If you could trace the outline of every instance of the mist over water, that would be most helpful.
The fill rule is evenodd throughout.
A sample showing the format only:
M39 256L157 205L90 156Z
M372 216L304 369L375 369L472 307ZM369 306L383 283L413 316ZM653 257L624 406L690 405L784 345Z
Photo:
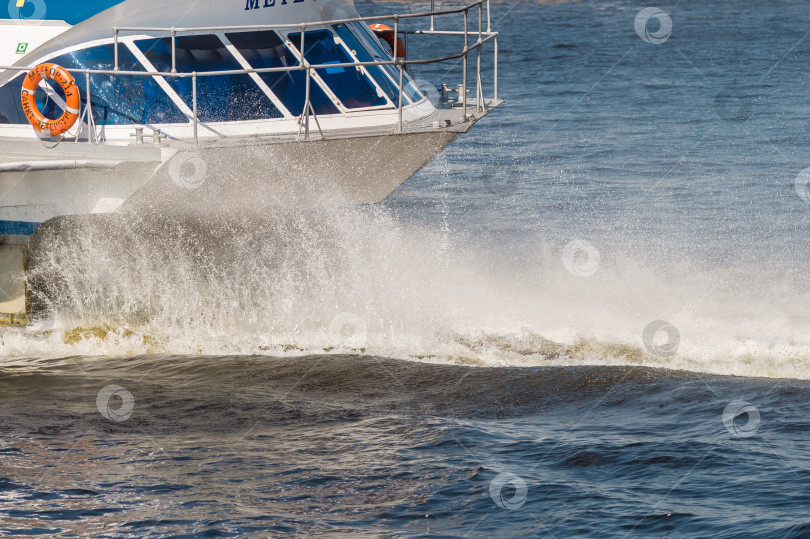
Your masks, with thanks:
M3 330L3 356L56 356L76 353L108 356L144 353L301 355L328 352L360 352L386 357L483 366L578 365L641 365L727 374L804 378L810 340L804 329L810 313L807 275L767 267L719 268L686 260L660 262L617 249L605 257L576 243L563 245L536 237L533 242L496 245L486 239L397 218L389 208L363 207L304 212L261 218L121 216L72 219L41 231L29 274L39 321L32 329ZM642 339L645 326L663 318L679 331L677 354L662 357Z
M45 289L39 303L44 317L58 319L53 332L2 330L0 353L6 356L115 355L133 353L263 353L287 355L357 350L389 357L476 365L633 364L748 376L804 378L810 352L806 234L810 225L810 204L800 197L806 149L802 44L774 64L768 50L787 50L801 36L790 15L796 6L785 4L757 30L757 41L748 35L751 13L739 13L739 28L706 29L715 6L693 6L663 45L646 44L633 29L636 6L567 3L498 5L492 20L503 24L501 92L508 102L379 206L236 218L165 218L138 214L77 223L35 268L31 281ZM642 341L645 327L658 319L670 323L680 335L676 353L662 357ZM413 36L408 45L415 57L441 53L453 38L438 43ZM437 84L451 78L446 68L420 65L419 77ZM364 12L426 8L426 4L362 5ZM717 59L747 44L745 51L721 66ZM491 71L484 70L485 90L491 94ZM529 31L531 24L542 24L544 32Z
M801 248L808 228L808 205L797 194L805 141L801 110L804 95L796 49L754 85L741 82L740 75L773 65L765 50L793 42L788 4L761 29L757 46L727 71L711 58L746 42L730 28L706 33L702 22L676 25L666 44L646 44L633 30L634 6L566 3L498 5L492 20L503 23L501 91L508 102L380 206L235 218L170 218L128 215L77 222L31 271L45 332L1 330L0 352L5 356L144 353L240 353L305 354L309 352L359 350L384 356L476 365L641 364L727 374L802 377L809 356L807 251ZM663 358L643 343L643 328L659 319L674 325L680 337L677 353ZM414 57L436 54L455 43L451 37L437 43L413 36L408 45ZM420 66L419 77L437 84L449 80L446 66ZM423 10L428 4L361 4L363 11ZM715 8L693 6L694 21L704 21ZM485 90L491 94L491 70L484 69ZM523 25L542 24L544 33L529 32ZM597 257L590 261L580 242L590 245ZM747 14L738 20L747 29Z

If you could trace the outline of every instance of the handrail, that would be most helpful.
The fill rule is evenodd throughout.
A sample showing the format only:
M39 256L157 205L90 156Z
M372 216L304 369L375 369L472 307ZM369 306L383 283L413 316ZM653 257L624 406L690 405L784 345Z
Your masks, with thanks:
M81 69L81 72L98 75L117 75L151 77L156 76L182 78L191 78L196 72L197 76L216 76L293 71L304 70L307 66L296 65L271 68L255 68L247 69L197 72L142 71ZM449 60L462 58L466 53L471 52L499 36L498 32L494 32L489 36L485 38L480 42L470 45L467 50L460 53L436 58L420 60L407 60L401 59L397 61L393 60L318 64L307 64L313 69L320 69L340 67L367 66L397 65L401 63L407 65L421 65L444 62ZM8 66L0 65L0 70L29 71L37 66Z
M485 112L488 106L484 96L481 75L481 59L483 46L490 41L494 41L494 99L498 100L498 32L491 31L490 0L479 0L462 8L439 11L434 10L432 0L430 12L413 14L361 17L295 24L228 26L187 28L139 27L113 27L115 59L113 69L83 69L88 81L91 75L149 77L192 78L192 115L189 119L193 125L194 143L198 142L197 126L198 122L197 82L199 77L243 75L286 72L306 70L306 96L304 109L299 120L299 140L303 129L305 138L309 139L310 113L314 118L323 137L323 133L311 102L310 84L313 70L341 67L394 66L399 70L399 90L397 132L403 132L403 96L406 67L413 65L425 65L459 59L463 59L463 81L459 89L462 121L468 121L467 111L468 59L470 52L477 51L476 74L476 110ZM411 60L398 58L398 39L394 40L392 59L369 61L359 61L324 64L311 64L306 60L303 50L307 29L337 24L387 20L394 19L394 34L464 35L464 48L460 53L426 59ZM265 68L256 68L198 72L178 72L176 68L176 35L188 32L223 32L245 30L270 30L275 29L301 29L301 51L294 51L299 65ZM119 32L168 32L172 40L172 58L171 71L132 71L119 69ZM435 30L434 16L459 14L464 14L464 31ZM430 17L431 26L429 31L420 30L399 32L400 19L411 19ZM477 41L471 44L468 24L469 10L478 8L478 20ZM0 70L28 71L34 66L0 66ZM487 6L487 29L483 29L483 5ZM92 133L87 141L94 139ZM93 121L88 121L89 129ZM87 89L90 96L90 83Z
M401 63L407 65L423 65L442 62L460 58L498 37L498 33L494 32L489 36L485 38L479 43L474 43L461 53L423 60L393 60L337 63L323 64L312 64L266 68L197 72L144 71L82 69L81 72L93 75L116 75L150 77L157 76L179 78L191 78L195 73L197 77L235 75L257 73L283 72L305 70L307 65L313 69L320 69L342 67L396 65ZM23 71L29 71L37 66L8 66L0 65L0 70Z

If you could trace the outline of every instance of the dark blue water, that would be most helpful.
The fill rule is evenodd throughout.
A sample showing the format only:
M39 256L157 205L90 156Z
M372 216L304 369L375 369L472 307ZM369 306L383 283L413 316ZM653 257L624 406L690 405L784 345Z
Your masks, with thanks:
M810 533L806 435L809 387L806 382L723 378L640 368L571 367L507 369L429 365L360 356L311 356L299 359L153 356L100 360L74 358L34 361L0 370L4 417L2 431L2 532L118 536L286 536L307 535L388 537L533 536L748 536L800 537ZM755 405L757 416L742 415L724 425L724 408L740 397ZM112 383L122 388L102 410L123 413L107 420L96 407L99 391Z
M256 238L235 230L225 254L198 250L186 257L177 246L199 246L192 232L141 245L133 237L110 243L108 230L86 236L85 249L62 257L64 290L78 307L64 327L0 331L0 535L85 536L565 537L569 536L810 537L809 365L810 289L807 242L810 208L806 187L810 36L802 2L686 2L659 6L673 26L651 20L640 38L633 23L644 4L583 2L495 2L492 18L501 34L501 96L508 101L378 207L254 224ZM363 14L425 9L428 3L358 3ZM457 71L427 66L416 71L424 81L457 83ZM411 37L408 46L415 57L443 51L442 46Z

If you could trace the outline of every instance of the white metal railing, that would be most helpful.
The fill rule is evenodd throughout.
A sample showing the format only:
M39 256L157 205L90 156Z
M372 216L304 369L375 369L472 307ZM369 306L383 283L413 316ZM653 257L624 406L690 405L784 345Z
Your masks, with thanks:
M309 140L311 115L323 135L311 100L311 89L312 71L326 68L394 65L399 70L398 133L403 131L403 95L405 84L405 71L407 66L430 64L462 59L463 67L462 84L459 89L461 106L462 120L467 121L468 56L472 52L477 51L476 74L476 112L486 111L487 104L484 96L482 78L482 49L487 42L493 41L493 68L494 72L493 99L498 101L498 33L491 30L490 0L481 0L457 9L434 11L435 0L431 0L431 12L350 18L295 24L197 27L191 28L163 27L113 27L114 65L112 70L81 69L85 75L87 88L87 103L82 119L86 113L88 127L92 133L95 129L92 111L90 84L90 75L149 77L192 78L192 118L194 143L198 143L198 113L197 80L200 77L306 71L306 92L304 109L299 120L299 141L303 130L304 138ZM269 68L259 68L198 72L176 72L176 39L178 35L205 32L224 32L270 30L296 30L301 30L301 37L299 65ZM326 64L310 64L305 57L305 36L308 28L322 29L335 24L382 21L394 21L393 55L391 60L373 61L360 61ZM129 71L119 69L119 37L122 32L133 33L165 34L171 38L172 68L170 72L154 71ZM398 58L398 36L402 34L433 35L447 35L464 36L464 47L460 53L427 59L413 60ZM435 17L464 14L464 31L435 30ZM411 32L399 32L400 21L430 17L430 29ZM476 42L470 45L469 12L474 9L478 10L478 25ZM28 71L34 67L0 66L0 70ZM486 30L483 29L483 6L486 5ZM163 37L158 34L150 37Z

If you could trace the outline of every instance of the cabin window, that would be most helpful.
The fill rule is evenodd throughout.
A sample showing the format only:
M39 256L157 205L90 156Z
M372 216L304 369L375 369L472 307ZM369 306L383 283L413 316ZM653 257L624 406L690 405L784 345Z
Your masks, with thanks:
M178 123L185 122L186 119L152 77L99 75L95 74L90 76L91 97L95 122L100 125L112 125ZM71 52L49 60L67 69L75 78L83 104L86 105L87 88L85 74L80 71L84 69L101 70L112 70L114 66L114 46L109 44ZM144 67L139 63L125 46L119 44L119 68L123 71L145 71ZM38 103L44 115L51 118L61 115L62 111L49 99L46 107L44 93L38 92Z
M91 96L95 123L99 125L154 124L186 122L185 118L151 77L111 76L94 74L90 76ZM67 69L75 78L83 105L86 106L87 95L86 78L81 69L110 70L114 69L113 44L70 52L48 60ZM0 123L27 124L26 118L16 106L20 99L23 76L19 76L0 89ZM62 108L42 91L37 91L37 105L46 118L55 119L63 113ZM122 71L146 71L122 44L119 48L119 66ZM46 81L61 98L61 90L51 81Z
M248 74L234 75L197 76L197 98L199 119L204 122L219 122L253 120L282 117L283 115L271 101L254 82ZM239 70L244 69L229 52L219 38L213 35L177 36L175 45L176 57L176 71L182 73ZM172 68L171 38L138 40L136 44L159 72L170 72ZM191 77L165 77L167 81L189 107L193 106L193 85Z
M345 25L362 44L362 48L371 53L375 61L390 61L392 57L391 53L386 50L376 36L366 24L353 22ZM404 75L404 92L406 97L413 103L421 101L424 97L418 89L407 71ZM393 65L382 67L387 72L394 82L397 89L399 85L399 69Z
M21 108L16 105L21 102L22 84L25 76L21 74L0 89L0 124L29 124ZM38 90L36 96L37 105L43 116L49 119L55 119L62 115L62 109L58 107L54 101L48 98L47 94L43 90ZM53 88L57 85L51 81L45 81Z
M366 70L382 89L393 103L398 104L399 100L398 81L398 70L392 66L366 66ZM334 25L335 31L348 48L352 50L359 61L363 62L380 61L390 61L390 58L386 58L378 54L373 54L363 45L362 45L345 24ZM391 71L396 72L394 78L389 77Z
M21 75L0 88L0 124L24 124L28 122L25 118L19 105L23 78Z
M288 67L300 65L298 60L285 45L275 31L257 31L255 32L243 32L226 34L227 39L236 47L250 65L255 69ZM306 72L301 70L283 72L258 73L260 77L284 105L292 115L299 116L303 113L306 99ZM321 115L340 113L336 106L316 82L312 79L310 87L311 102L316 114Z
M378 94L376 86L356 67L326 67L315 70L330 89L347 108L351 109L383 106L387 104L386 99ZM330 64L353 63L354 61L344 48L338 45L333 34L325 29L320 31L307 32L304 41L304 56L310 63L315 65ZM287 36L297 49L301 51L301 33L294 33Z

